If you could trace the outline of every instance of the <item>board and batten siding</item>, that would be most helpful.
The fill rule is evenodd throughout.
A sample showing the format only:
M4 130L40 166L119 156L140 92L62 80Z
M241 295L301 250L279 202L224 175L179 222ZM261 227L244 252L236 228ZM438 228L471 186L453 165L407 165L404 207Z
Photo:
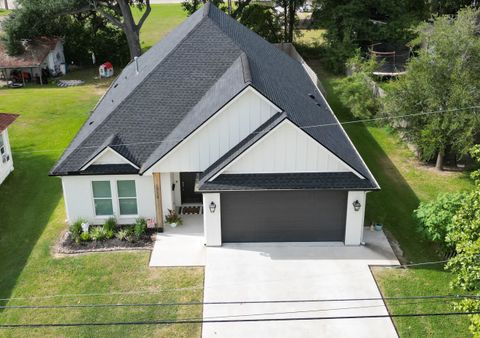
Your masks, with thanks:
M153 176L123 175L96 175L94 176L65 176L61 178L67 214L67 222L72 223L80 219L85 219L92 224L103 224L108 216L96 216L95 212L92 187L91 181L110 181L112 189L112 199L114 214L119 224L133 224L137 216L156 219L156 213ZM118 198L116 188L116 180L135 180L138 215L132 216L119 216Z
M253 145L224 169L222 173L227 174L258 173L279 173L302 172L349 172L353 170L336 156L323 146L314 140L302 130L289 121L284 121L278 126Z
M112 150L107 148L108 149L91 164L93 164L97 165L106 164L124 164L128 163L128 162Z
M253 89L248 87L215 115L186 139L150 169L149 172L198 172L203 171L207 168L276 113L280 110Z

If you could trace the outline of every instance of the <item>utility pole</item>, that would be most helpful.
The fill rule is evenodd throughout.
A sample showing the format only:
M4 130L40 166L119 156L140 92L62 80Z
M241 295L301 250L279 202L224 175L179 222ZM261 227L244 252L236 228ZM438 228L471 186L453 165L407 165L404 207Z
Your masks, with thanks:
M232 13L232 0L228 0L228 14L231 15Z

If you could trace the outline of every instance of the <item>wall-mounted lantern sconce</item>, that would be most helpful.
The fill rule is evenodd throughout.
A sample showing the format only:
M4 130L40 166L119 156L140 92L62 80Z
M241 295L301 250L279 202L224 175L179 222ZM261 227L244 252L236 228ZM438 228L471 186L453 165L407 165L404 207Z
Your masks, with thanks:
M213 213L215 212L216 208L216 204L212 201L209 205L210 212Z
M357 200L356 200L352 203L355 211L359 211L361 207L361 203Z

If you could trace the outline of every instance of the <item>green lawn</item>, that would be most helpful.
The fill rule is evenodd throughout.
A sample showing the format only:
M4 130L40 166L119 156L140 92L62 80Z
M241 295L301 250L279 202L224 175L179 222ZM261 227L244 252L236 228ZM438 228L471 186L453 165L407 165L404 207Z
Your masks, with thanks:
M26 299L13 299L7 302L0 300L0 305L45 304L138 303L200 301L203 297L203 268L148 268L149 251L102 253L63 257L53 257L53 247L66 227L64 221L66 217L59 178L49 177L48 173L57 159L81 126L108 85L110 81L94 79L97 70L89 69L69 74L68 78L79 78L87 81L86 85L69 88L58 88L51 84L43 87L33 86L23 89L0 89L0 112L20 112L21 116L9 130L13 153L15 170L0 187L0 298L43 296L59 294L77 294L123 292L134 293L129 295ZM139 307L52 309L0 309L0 324L13 323L90 322L152 320L201 317L203 309L199 306L171 306L167 307ZM102 327L18 329L0 329L0 336L14 337L37 336L75 337L82 336L139 336L191 337L200 335L201 325L149 325L151 326ZM155 6L152 18L159 18L163 6ZM153 41L163 34L159 34L145 41ZM173 289L186 288L191 290L177 291ZM166 13L172 10L168 4ZM149 294L139 293L144 291L153 292Z
M11 13L11 10L0 9L0 16L5 16Z
M423 239L416 231L416 226L411 214L421 201L429 200L442 192L463 190L471 188L472 184L467 173L439 173L417 161L412 153L398 137L386 128L374 125L350 124L344 126L347 132L377 179L382 188L381 192L373 192L368 195L367 212L367 222L381 220L385 223L386 229L391 232L399 242L408 261L419 262L439 260L432 245ZM374 274L384 295L390 297L417 295L446 294L453 293L448 286L452 276L439 265L405 270L374 268ZM468 319L464 317L438 317L436 318L396 318L395 323L402 337L468 337ZM319 61L310 61L310 65L316 71L328 93L327 99L340 120L344 121L353 119L350 113L338 100L333 85L335 78L322 69ZM452 309L450 303L442 302L430 302L418 304L399 305L391 301L388 306L393 313L447 311Z
M300 44L321 45L324 41L324 35L326 31L323 29L300 29L298 34L295 37L295 43Z
M138 292L134 294L117 296L99 296L0 301L0 305L32 304L70 304L202 301L203 270L179 268L148 269L149 253L145 251L85 255L55 258L51 250L65 227L65 214L59 179L48 177L48 172L88 115L109 82L95 79L96 69L68 74L68 78L86 79L86 85L72 88L57 88L53 85L12 90L0 90L0 112L19 112L21 116L9 131L14 153L15 171L0 188L0 298L115 292ZM466 189L472 185L466 175L451 173L439 174L419 164L398 137L381 126L348 125L346 129L381 185L382 191L369 194L367 212L368 220L383 220L387 228L400 243L408 260L416 262L437 259L433 247L416 233L412 213L419 201L434 198L439 192ZM0 323L107 321L128 321L201 316L201 307L134 307L130 308L93 308L28 310L24 309L0 310ZM438 266L404 270L375 269L375 275L385 296L396 296L450 293L448 285L451 275ZM93 332L98 336L175 336L182 337L199 336L200 325L177 326L160 326L41 329L32 330L12 329L0 331L0 336L92 336ZM468 318L448 317L399 319L394 321L403 337L463 337L467 335ZM142 47L147 49L186 17L179 5L155 5L141 32ZM329 93L328 100L341 120L351 120L350 113L338 101L332 88L333 77L323 71L317 62L311 62ZM393 313L445 310L446 303L426 303L422 305L389 305ZM322 38L322 31L307 31L302 38L307 42ZM195 290L163 292L159 290L193 287ZM138 291L158 291L151 294L139 294Z

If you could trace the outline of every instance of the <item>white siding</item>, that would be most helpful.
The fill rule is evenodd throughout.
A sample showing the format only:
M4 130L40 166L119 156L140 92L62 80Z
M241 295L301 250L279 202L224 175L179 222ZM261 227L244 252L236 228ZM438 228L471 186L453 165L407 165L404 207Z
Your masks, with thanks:
M268 134L248 149L228 166L224 169L223 173L277 173L300 172L347 172L353 170L336 156L292 123L288 121L284 121Z
M196 131L161 160L151 168L148 172L195 172L203 171L209 166L276 113L278 110L262 96L252 89L248 88L214 116L203 126Z
M205 246L222 246L221 221L221 214L220 193L203 193L203 206L204 212L203 216L204 222L204 226ZM210 202L214 202L216 206L215 211L212 213L210 210Z
M109 148L108 148L99 155L91 164L97 165L100 164L128 164L129 162L117 153Z
M100 175L98 176L68 176L62 177L62 183L66 209L67 209L67 221L71 223L81 218L88 220L92 224L103 224L106 218L105 216L99 217L95 216L92 186L91 182L97 180L106 180L111 181L113 205L115 216L120 224L129 224L134 222L136 217L130 216L128 217L120 216L119 211L116 187L116 180L135 180L136 186L138 216L155 219L155 206L153 176L123 175Z
M348 195L347 204L346 224L345 237L344 241L345 245L360 245L363 240L364 219L365 215L366 203L366 191L349 191ZM360 210L355 211L353 204L357 200L361 205Z
M1 155L0 158L0 184L4 181L9 174L14 170L13 163L13 158L9 141L8 132L8 130L4 130L3 133L0 133L0 138L4 138L3 139L5 150L5 155L9 155L9 160L4 163Z

